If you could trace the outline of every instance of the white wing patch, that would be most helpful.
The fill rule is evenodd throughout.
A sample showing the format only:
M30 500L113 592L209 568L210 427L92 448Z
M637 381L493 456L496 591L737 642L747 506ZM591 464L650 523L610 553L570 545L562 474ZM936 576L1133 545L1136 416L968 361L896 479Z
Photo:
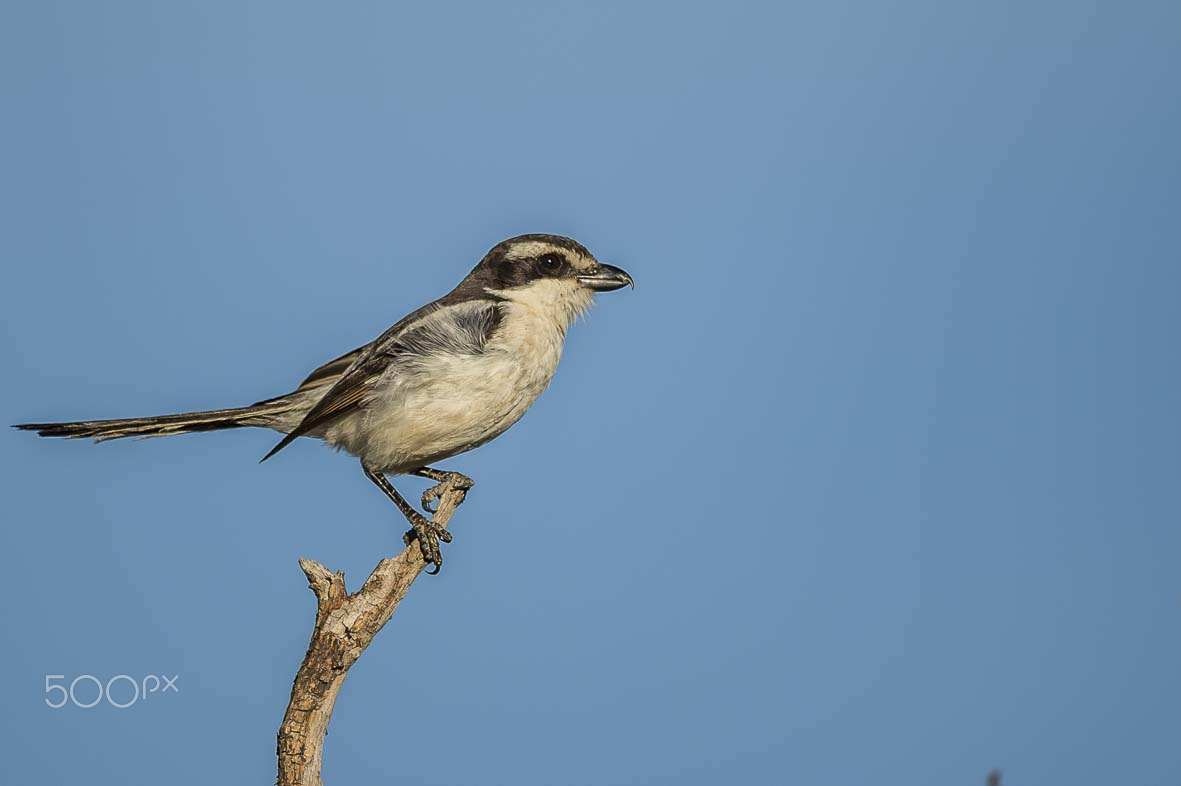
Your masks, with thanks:
M394 357L396 363L405 355L425 356L438 355L473 355L482 353L493 332L502 318L494 301L472 301L438 309L410 326L395 339L384 353Z

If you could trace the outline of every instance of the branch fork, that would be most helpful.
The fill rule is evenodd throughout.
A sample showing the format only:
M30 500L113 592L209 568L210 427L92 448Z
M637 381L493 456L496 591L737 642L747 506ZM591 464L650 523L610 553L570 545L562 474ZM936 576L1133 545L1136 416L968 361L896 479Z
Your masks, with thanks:
M316 620L307 652L295 677L290 701L278 734L278 786L322 786L321 770L324 739L337 696L348 671L391 617L413 582L426 566L417 542L412 542L401 554L381 560L358 591L348 594L343 571L333 572L315 560L301 559L299 563L317 600ZM459 476L442 481L438 489L438 506L431 519L435 525L445 529L452 515L465 498L468 480Z

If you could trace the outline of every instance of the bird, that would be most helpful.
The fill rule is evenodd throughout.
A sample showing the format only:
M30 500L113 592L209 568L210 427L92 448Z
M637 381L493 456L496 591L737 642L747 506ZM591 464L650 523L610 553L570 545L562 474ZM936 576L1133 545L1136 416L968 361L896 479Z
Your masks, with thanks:
M571 238L550 234L525 234L496 243L452 291L406 315L374 340L316 368L291 392L241 407L122 419L16 424L15 429L35 431L43 437L92 438L97 442L128 437L154 437L246 427L269 428L285 435L260 461L266 461L299 437L316 438L359 459L364 474L395 504L411 526L403 538L407 546L416 540L429 573L438 573L443 563L440 542L449 543L453 536L414 508L392 485L389 476L416 475L438 483L422 495L422 507L427 514L445 486L467 490L474 481L458 472L438 470L430 466L487 443L515 425L548 386L559 363L568 329L593 304L596 294L635 285L625 270L599 261L581 244Z

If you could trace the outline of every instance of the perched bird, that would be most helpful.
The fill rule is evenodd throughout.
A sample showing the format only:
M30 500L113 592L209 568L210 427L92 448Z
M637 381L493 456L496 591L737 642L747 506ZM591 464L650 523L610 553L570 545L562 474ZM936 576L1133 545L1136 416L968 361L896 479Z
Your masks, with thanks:
M105 440L134 436L149 437L252 426L269 428L286 434L262 460L266 460L300 436L316 437L359 458L365 475L391 499L412 525L404 541L417 540L422 554L436 574L442 566L439 541L450 542L450 534L414 509L391 484L386 475L416 474L441 484L423 494L423 509L433 514L430 504L445 482L469 488L472 482L461 474L432 469L430 465L482 445L514 425L548 385L557 367L569 325L592 304L594 294L635 285L626 271L598 261L585 247L571 239L546 233L517 236L497 244L451 292L404 317L375 340L316 369L292 392L245 407L138 418L57 423L31 423L14 426L45 436Z

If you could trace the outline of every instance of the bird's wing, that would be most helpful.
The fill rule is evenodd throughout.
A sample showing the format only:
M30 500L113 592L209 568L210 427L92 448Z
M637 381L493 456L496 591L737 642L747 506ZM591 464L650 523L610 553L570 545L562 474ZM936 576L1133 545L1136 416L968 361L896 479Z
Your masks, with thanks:
M458 355L473 355L482 353L488 341L504 318L497 301L490 299L470 299L450 304L437 301L404 318L372 343L330 362L313 372L300 386L300 390L325 385L335 377L329 389L296 426L262 460L266 460L296 439L321 425L362 405L392 364L413 356Z
M319 388L327 388L337 381L342 374L348 369L361 353L368 349L370 345L366 344L334 359L318 367L303 380L296 389L283 395L256 402L253 406L260 406L290 399L298 394L308 393Z
M361 353L365 351L369 345L367 344L338 357L322 365L309 374L300 384L295 392L305 392L315 388L330 385L348 369Z

